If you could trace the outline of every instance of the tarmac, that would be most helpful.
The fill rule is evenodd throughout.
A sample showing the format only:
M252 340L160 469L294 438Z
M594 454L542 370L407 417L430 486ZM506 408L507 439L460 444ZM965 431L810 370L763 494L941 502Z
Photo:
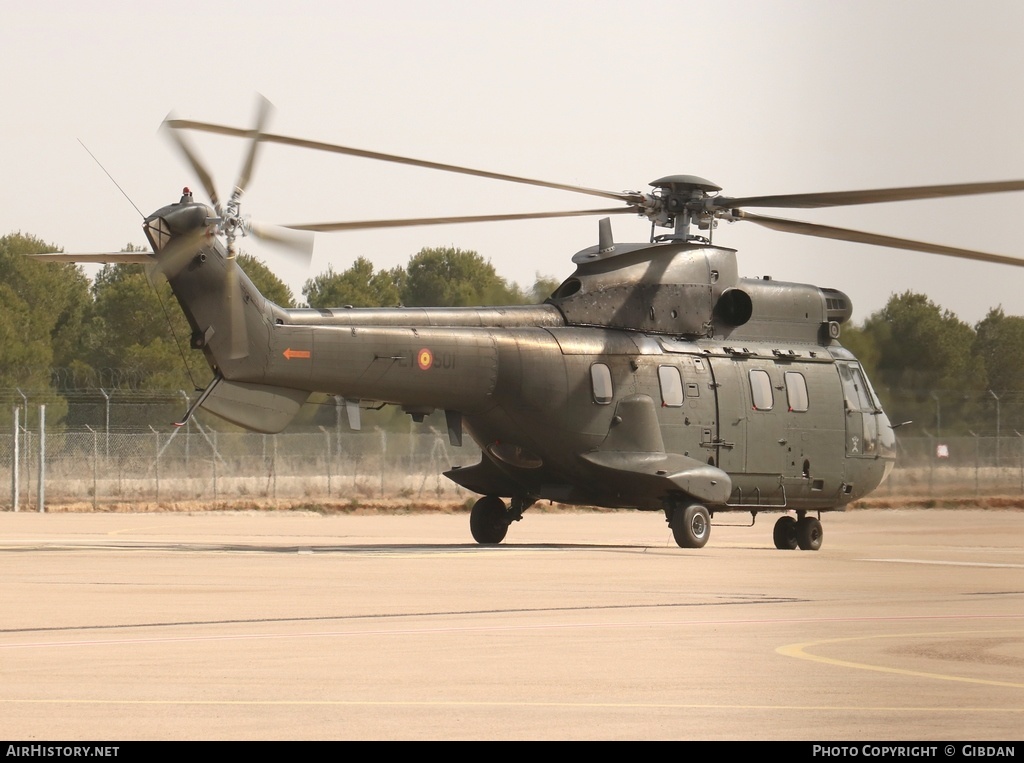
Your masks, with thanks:
M1024 513L1020 511L868 510L823 515L824 543L819 552L775 550L770 539L774 515L762 515L751 529L748 515L719 515L704 550L678 549L661 514L636 512L546 513L531 509L499 547L472 544L466 514L350 515L260 512L173 514L0 514L0 738L26 740L668 739L850 741L895 740L1020 741L1024 719Z

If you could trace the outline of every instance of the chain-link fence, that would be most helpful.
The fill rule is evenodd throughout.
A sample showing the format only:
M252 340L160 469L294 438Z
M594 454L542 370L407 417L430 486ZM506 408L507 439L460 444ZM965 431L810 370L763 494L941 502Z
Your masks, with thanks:
M987 437L975 436L942 438L932 437L898 438L897 466L880 490L883 495L945 497L1024 495L1024 435L1010 437Z
M46 505L82 504L97 509L125 504L252 503L259 506L276 500L350 502L399 498L462 501L470 494L441 475L454 464L468 465L479 461L479 450L469 444L453 449L445 433L404 434L385 431L339 433L331 431L270 435L217 431L192 425L192 431L136 433L73 432L47 433L45 438L43 500ZM0 480L11 488L0 505L29 511L39 508L40 447L38 431L21 431L16 449L13 434L0 436ZM13 468L17 449L18 469Z
M355 433L338 427L273 435L218 431L193 420L185 427L169 431L128 432L97 429L70 431L57 427L41 436L37 414L28 426L0 435L0 487L0 507L34 510L43 504L100 509L122 506L194 505L198 508L221 504L265 506L280 500L358 504L382 499L395 500L463 502L472 495L441 475L453 465L472 465L480 459L479 451L467 438L463 447L451 447L446 432L432 426L419 433L402 433L380 428ZM877 494L884 496L937 498L983 496L1024 495L1024 434L1011 437L900 437L897 466Z

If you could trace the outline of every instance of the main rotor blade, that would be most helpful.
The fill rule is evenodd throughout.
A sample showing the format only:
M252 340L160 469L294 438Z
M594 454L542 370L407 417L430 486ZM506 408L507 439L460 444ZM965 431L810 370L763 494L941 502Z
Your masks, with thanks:
M1003 181L851 191L758 196L734 198L720 197L709 200L714 208L766 207L787 208L816 208L937 198L1020 191L1024 191L1024 180Z
M147 252L121 252L99 253L55 253L36 253L23 255L29 258L43 262L76 263L121 264L153 264L153 255Z
M257 113L254 128L247 133L251 140L248 154L235 186L235 193L240 197L244 192L251 177L252 171L260 143L263 130L273 109L272 104L264 96L258 95Z
M261 141L370 159L415 166L449 172L555 189L613 199L628 203L640 203L644 195L634 192L615 192L510 175L406 157L316 141L307 140L274 134L262 134ZM251 132L238 128L182 119L172 119L168 124L177 129L189 129L236 137L247 137Z
M298 263L308 267L312 259L314 240L312 232L298 230L291 228L247 221L247 230L255 237L267 243L280 247Z
M174 122L179 121L174 119L170 115L163 121L164 133L174 144L192 167L199 178L215 210L220 214L220 209L219 199L211 176L199 159L197 154L186 139L174 126Z
M971 260L1024 267L1024 259L915 241L848 229L758 215L751 213L741 212L740 218L778 231L831 239L942 255Z
M613 208L554 212L518 213L430 218L318 223L286 225L288 229L321 232L343 231L348 230L419 226L445 224L555 218L597 215L628 214L636 211L629 208Z

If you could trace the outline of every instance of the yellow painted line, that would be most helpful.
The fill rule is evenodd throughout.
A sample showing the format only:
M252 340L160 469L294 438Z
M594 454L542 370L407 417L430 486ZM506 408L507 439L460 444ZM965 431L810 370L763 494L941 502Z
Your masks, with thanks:
M1024 683L1000 681L921 671L856 662L811 654L807 650L817 646L880 639L900 639L947 636L956 636L1007 633L1022 635L1019 630L1005 631L962 631L954 632L886 634L821 640L788 645L776 648L776 652L785 656L841 667L937 680L1024 689Z
M180 699L176 700L80 699L37 699L0 699L0 706L17 704L40 705L155 706L227 706L294 707L311 706L373 707L453 707L457 708L488 707L590 709L598 708L641 709L769 711L789 710L796 711L871 712L945 712L959 714L1002 713L1024 713L1024 707L1001 707L869 706L850 705L825 707L820 705L794 705L666 703L518 701L374 700L199 700Z

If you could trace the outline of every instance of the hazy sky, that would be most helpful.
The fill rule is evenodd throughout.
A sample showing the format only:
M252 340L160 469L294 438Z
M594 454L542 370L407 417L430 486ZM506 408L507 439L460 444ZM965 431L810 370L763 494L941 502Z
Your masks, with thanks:
M141 218L77 142L83 140L145 214L178 198L182 186L200 184L156 130L169 111L193 119L248 125L257 91L275 103L274 132L502 172L613 190L648 190L647 183L668 174L700 174L737 196L1024 178L1024 2L895 1L567 2L311 2L134 3L99 0L94 3L1 0L0 233L21 230L73 251L117 250L127 242L142 243ZM279 223L585 208L605 204L589 197L267 145L242 209L258 219ZM857 322L882 306L893 291L918 290L973 324L993 305L1024 315L1024 270L789 235L739 223L719 227L715 243L738 248L741 274L839 287L853 298ZM312 269L303 272L248 240L242 247L264 257L300 297L302 282L333 264L339 271L364 255L381 268L403 263L424 245L477 249L506 277L529 286L537 273L561 279L572 271L570 255L597 240L597 219L583 218L318 235ZM1024 193L801 212L768 209L766 213L1024 257L1019 229ZM244 145L229 138L195 137L225 196L239 169ZM637 217L613 218L616 241L647 240L650 225Z

